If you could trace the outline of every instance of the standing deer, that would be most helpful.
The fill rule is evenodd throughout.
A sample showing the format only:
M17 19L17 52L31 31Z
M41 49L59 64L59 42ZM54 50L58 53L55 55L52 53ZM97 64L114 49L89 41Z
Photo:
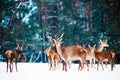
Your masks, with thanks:
M45 50L46 55L47 54L49 66L50 66L49 69L49 70L54 69L54 70L59 68L60 66L60 55L57 53L55 44L54 44L52 39L47 33L46 36L51 42L53 44L48 48ZM54 62L54 68L53 66L52 62L53 64Z
M23 47L23 45L21 44L17 44L18 48L17 50L7 50L5 53L7 66L7 73L8 71L8 66L10 70L11 73L13 70L13 62L15 62L16 71L18 72L17 63L22 53Z
M46 49L45 52L47 54L49 66L50 66L49 69L49 70L54 69L54 70L58 68L60 64L60 58L59 54L55 52L55 51L50 48L52 47L50 47ZM54 62L54 68L53 66L52 62L53 64Z
M63 62L63 70L67 71L67 63L68 63L74 60L78 60L82 63L78 65L80 65L78 68L79 70L81 65L81 71L84 67L84 64L87 64L88 67L88 65L86 61L86 52L82 47L77 45L75 46L61 46L61 42L63 35L63 33L59 38L55 39L53 39L54 43L56 46L57 51L61 58L62 58Z
M108 61L111 65L111 71L113 71L113 67L115 63L114 62L113 57L114 59L114 55L111 54L116 54L114 52L110 51L100 51L102 52L95 51L95 47L96 46L92 47L89 46L91 53L93 53L95 56L95 58L98 62L97 67L97 71L99 67L99 64L103 62L104 61ZM104 70L103 65L102 63L101 65L103 70Z
M27 58L26 60L26 55L22 53L21 56L21 60L22 62L26 62Z
M108 45L104 40L100 40L100 44L97 49L96 47L95 50L95 51L100 52L102 52L104 47L109 47L109 43ZM107 62L105 62L106 64L106 68L107 66ZM103 63L102 62L102 64L103 64Z
M87 55L86 59L89 60L90 60L91 67L93 67L93 63L95 66L95 59L94 54L92 54L89 47L84 49L88 50L87 51L87 53L86 57ZM96 49L95 47L95 51L99 52L103 51L104 46L105 47L109 47L109 46L105 41L101 40L100 39L100 44Z

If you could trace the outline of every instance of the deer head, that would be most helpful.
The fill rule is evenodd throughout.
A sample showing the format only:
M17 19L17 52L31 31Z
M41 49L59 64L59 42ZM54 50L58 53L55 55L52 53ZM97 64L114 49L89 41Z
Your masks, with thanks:
M54 42L56 46L59 46L61 44L62 38L64 34L63 32L60 37L56 39L53 39Z
M18 44L17 42L18 50L21 51L23 50L23 44Z
M56 39L49 36L47 32L46 35L46 36L52 44L52 46L55 46L55 44L59 44L61 41L64 34L65 33L61 34L61 36Z
M96 45L95 44L92 48L89 44L88 46L90 49L90 53L93 54L94 54L95 48Z
M100 40L101 45L105 47L109 47L109 45L107 44L108 43L103 40Z
M48 34L47 32L45 36L47 37L45 38L49 38L48 39L52 44L52 46L55 46L53 39L53 38L48 35Z

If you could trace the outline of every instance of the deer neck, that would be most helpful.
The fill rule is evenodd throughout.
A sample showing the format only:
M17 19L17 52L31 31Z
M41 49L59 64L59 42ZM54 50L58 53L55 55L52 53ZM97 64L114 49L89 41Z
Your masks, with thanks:
M62 50L61 45L56 45L57 52L62 58Z
M97 49L98 52L101 52L103 50L104 46L101 44L100 44Z
M21 54L22 52L23 51L17 50L16 49L17 54Z
M54 50L57 54L57 51L56 46L51 46L51 50Z

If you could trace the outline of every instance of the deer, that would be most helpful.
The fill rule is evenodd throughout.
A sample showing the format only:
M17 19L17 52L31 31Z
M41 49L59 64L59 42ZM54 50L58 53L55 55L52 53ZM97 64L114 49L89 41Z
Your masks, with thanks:
M25 54L21 54L21 62L26 62L27 59Z
M16 71L17 72L18 72L17 63L22 53L23 48L23 44L18 44L17 42L18 49L14 50L9 50L5 51L5 54L7 66L7 70L6 70L8 73L8 66L10 70L11 73L13 70L13 61L15 63Z
M48 58L49 70L52 70L50 69L54 70L59 68L60 66L60 55L57 53L55 45L53 42L52 38L47 34L46 35L46 36L52 44L52 45L45 50L45 52ZM53 64L54 62L54 68L53 66L52 62Z
M71 62L71 61L78 60L80 62L79 65L78 70L80 70L82 71L84 67L84 64L87 64L88 67L88 64L86 60L86 53L85 49L84 49L80 46L76 45L72 46L62 46L61 43L63 35L62 33L61 36L59 38L55 39L53 39L53 41L56 46L57 51L63 61L63 71L67 71L67 64ZM81 66L81 69L80 68ZM88 69L89 71L89 68Z
M45 52L47 54L49 66L49 70L53 69L52 70L58 69L58 68L60 65L60 58L59 54L55 52L55 51L50 48L52 47L50 47L46 49ZM53 66L52 62L53 64L54 62L54 68Z
M88 46L87 48L83 48L87 50L87 58L85 59L90 60L91 67L93 68L93 64L95 64L95 62L94 53L93 55L90 51L90 48ZM109 44L108 44L103 40L100 39L100 45L96 48L94 49L99 52L103 51L104 47L109 47ZM95 67L95 66L94 65L94 67Z
M114 55L112 54L116 54L114 52L110 51L100 51L102 52L95 51L95 44L93 47L89 46L90 50L91 53L94 54L95 58L98 62L97 67L97 71L99 68L99 64L103 62L104 61L108 61L111 65L111 71L113 71L113 67L115 64L113 57L114 59ZM101 64L102 68L102 71L103 69L104 71L103 64Z

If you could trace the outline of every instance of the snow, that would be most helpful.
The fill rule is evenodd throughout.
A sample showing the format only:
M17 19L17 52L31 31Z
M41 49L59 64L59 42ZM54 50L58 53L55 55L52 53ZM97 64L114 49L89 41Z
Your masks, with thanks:
M51 72L48 68L48 63L18 63L18 72L16 72L15 67L14 65L14 69L12 73L8 72L7 74L6 69L6 63L4 62L0 62L0 80L120 80L119 78L120 70L120 65L116 65L114 69L114 71L111 71L110 65L108 65L108 67L103 71L101 67L102 66L99 66L99 70L97 71L96 69L92 68L91 67L89 71L88 72L86 68L82 71L78 71L78 64L72 64L72 66L70 69L69 67L67 72L63 71L62 70L62 64L60 64L60 69L56 70L51 70Z

